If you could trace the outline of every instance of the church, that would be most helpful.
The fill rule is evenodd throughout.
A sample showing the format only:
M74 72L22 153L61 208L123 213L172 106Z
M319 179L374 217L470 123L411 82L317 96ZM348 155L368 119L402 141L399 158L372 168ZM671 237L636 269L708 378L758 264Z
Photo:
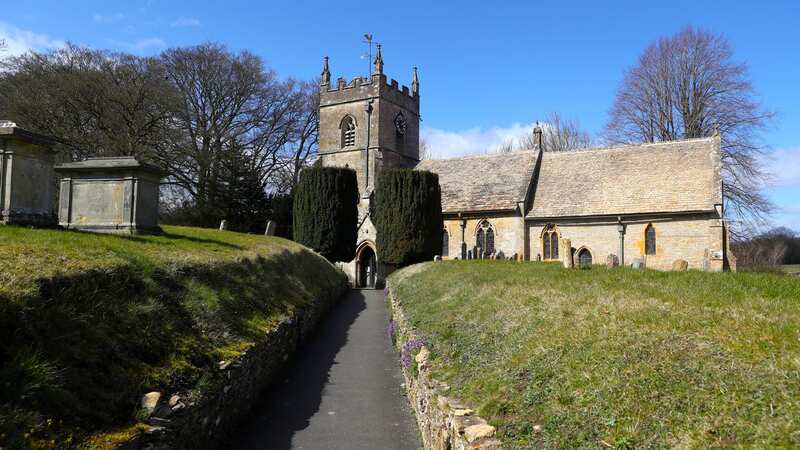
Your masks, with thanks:
M443 235L442 259L512 259L522 261L554 261L569 267L605 264L609 257L621 265L670 270L678 259L686 262L690 270L722 271L736 268L729 251L723 210L720 139L718 135L707 138L552 153L543 148L541 127L533 129L535 147L522 151L434 160L420 160L420 83L416 67L412 71L411 89L384 75L381 50L378 46L371 77L332 81L327 56L321 73L319 151L322 165L353 168L357 174L360 194L357 249L354 260L341 266L356 286L374 286L384 275L376 245L376 231L368 212L377 174L384 168L411 168L438 173L442 193Z

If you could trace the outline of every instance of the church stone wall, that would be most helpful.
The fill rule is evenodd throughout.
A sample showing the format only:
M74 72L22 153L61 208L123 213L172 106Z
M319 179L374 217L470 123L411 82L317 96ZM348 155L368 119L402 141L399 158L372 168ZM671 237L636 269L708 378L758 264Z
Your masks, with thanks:
M525 226L522 218L515 215L505 216L487 216L483 218L471 218L466 220L465 234L464 239L468 250L473 250L476 245L476 233L480 222L486 220L493 226L495 237L494 244L496 253L502 252L505 257L510 257L515 254L522 255L524 251L524 238ZM452 219L445 219L444 226L448 232L449 238L448 255L445 259L460 258L461 228L461 219L456 218Z
M645 261L646 267L661 270L670 270L675 259L687 260L690 269L722 271L722 263L723 231L720 219L707 216L693 216L684 218L660 218L644 219L633 222L623 221L626 225L624 245L624 263L629 266L636 257ZM604 264L609 253L619 256L619 236L616 221L579 222L572 220L556 220L549 222L529 222L529 249L530 259L535 260L542 255L541 234L546 224L551 223L556 225L561 239L570 239L573 248L577 251L584 247L589 249L594 264ZM648 224L652 224L656 231L656 255L645 255L645 229Z

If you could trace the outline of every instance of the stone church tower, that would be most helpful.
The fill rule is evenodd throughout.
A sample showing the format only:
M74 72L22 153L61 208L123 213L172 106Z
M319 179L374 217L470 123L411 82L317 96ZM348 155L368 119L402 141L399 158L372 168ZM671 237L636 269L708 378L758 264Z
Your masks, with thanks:
M379 44L371 76L367 78L357 76L349 82L342 78L337 79L336 85L332 87L328 58L325 58L320 84L319 139L319 151L321 164L326 166L349 167L357 172L360 196L358 241L355 259L342 267L356 286L365 286L380 284L383 273L375 244L375 228L369 215L370 199L379 172L385 168L415 167L419 160L419 82L415 66L413 70L411 88L400 86L394 78L389 83L383 71L383 60Z

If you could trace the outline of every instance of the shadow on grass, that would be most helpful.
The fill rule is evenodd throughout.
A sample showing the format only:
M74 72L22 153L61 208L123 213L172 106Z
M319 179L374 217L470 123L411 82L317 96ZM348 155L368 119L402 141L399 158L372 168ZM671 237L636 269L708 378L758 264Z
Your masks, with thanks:
M91 432L131 423L142 394L151 390L169 391L192 388L205 373L214 373L220 349L232 343L262 339L266 330L296 308L305 306L311 299L329 295L344 283L342 275L323 259L307 251L293 252L285 251L270 257L203 266L189 266L166 272L158 270L148 277L131 265L109 271L93 271L41 280L37 295L14 299L0 297L0 387L0 410L8 406L24 412L62 419L67 427ZM26 432L31 423L7 424L0 413L0 435L9 439Z
M286 369L276 377L276 381L260 396L260 402L254 407L249 420L244 423L239 434L243 438L228 448L239 449L269 448L275 450L286 450L292 448L292 441L296 433L307 428L312 417L319 411L324 391L329 384L330 372L342 347L347 343L349 329L366 306L365 298L360 291L351 291L329 314L320 325L313 339L296 352L294 359L288 364ZM321 435L320 448L324 448L324 439Z

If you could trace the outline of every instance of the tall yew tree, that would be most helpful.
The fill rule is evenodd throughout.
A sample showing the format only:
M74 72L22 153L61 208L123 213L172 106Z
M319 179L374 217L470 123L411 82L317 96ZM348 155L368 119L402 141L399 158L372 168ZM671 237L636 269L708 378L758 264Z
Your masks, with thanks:
M379 257L382 262L391 265L402 266L428 260L441 252L442 238L442 221L441 194L438 175L430 172L405 169L384 170L379 176L375 194L375 223L377 235L377 244Z
M329 167L310 167L301 172L294 193L293 228L294 240L313 249L331 261L351 261L355 253L358 213L358 190L356 172L352 169Z

